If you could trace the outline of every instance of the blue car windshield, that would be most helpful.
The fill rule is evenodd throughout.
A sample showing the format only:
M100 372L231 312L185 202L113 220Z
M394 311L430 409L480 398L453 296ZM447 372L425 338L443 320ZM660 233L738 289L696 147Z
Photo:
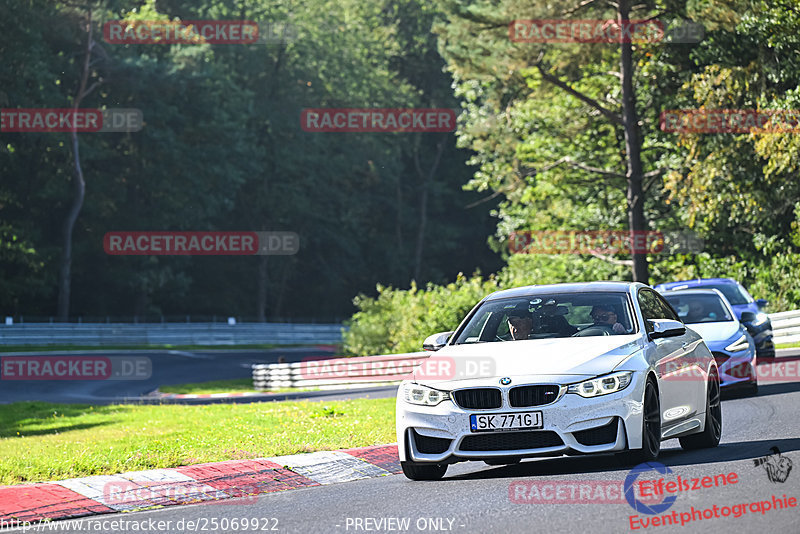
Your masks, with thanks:
M606 336L635 333L636 329L628 302L627 293L581 293L545 294L486 301L479 307L455 340L455 344L460 344L568 337Z
M687 324L693 324L711 322L734 321L720 297L716 295L690 294L681 294L681 292L663 295L669 303L677 312L682 321Z
M747 304L753 302L752 297L738 284L705 284L697 286L693 286L693 288L701 288L716 289L720 291L732 305L736 305Z

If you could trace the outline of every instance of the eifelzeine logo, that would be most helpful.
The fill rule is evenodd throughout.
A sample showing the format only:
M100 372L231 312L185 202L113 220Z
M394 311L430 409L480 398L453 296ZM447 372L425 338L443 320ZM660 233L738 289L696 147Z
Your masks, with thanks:
M105 233L103 244L105 252L110 255L293 255L299 251L299 235L293 232L220 232L186 231L121 231Z
M259 38L259 27L257 23L252 21L207 20L183 21L139 21L116 20L106 22L103 27L103 33L105 41L111 44L249 44L256 43Z
M307 132L447 132L454 131L456 127L456 114L454 110L445 108L308 108L301 111L301 128Z

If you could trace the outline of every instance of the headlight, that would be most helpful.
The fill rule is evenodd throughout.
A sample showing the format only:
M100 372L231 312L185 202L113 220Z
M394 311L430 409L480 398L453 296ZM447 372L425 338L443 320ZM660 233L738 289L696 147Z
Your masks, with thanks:
M586 398L609 394L619 391L627 387L632 380L633 372L626 371L611 374L574 384L568 386L567 393L574 393Z
M749 344L745 335L743 333L736 341L725 347L725 350L731 352L738 352L747 349Z
M413 404L429 406L434 406L446 400L450 400L450 392L438 390L417 384L408 383L404 387L404 398L406 402Z
M762 324L764 323L769 319L767 314L766 314L762 312L758 312L756 315L756 320L751 323L753 326L757 326Z

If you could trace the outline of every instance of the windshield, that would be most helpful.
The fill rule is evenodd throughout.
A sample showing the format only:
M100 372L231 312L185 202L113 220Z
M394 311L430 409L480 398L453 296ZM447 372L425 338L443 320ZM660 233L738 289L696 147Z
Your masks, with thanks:
M754 301L751 296L738 284L704 284L700 286L695 287L699 288L716 289L720 291L732 305L736 305L747 304Z
M488 301L478 309L458 336L454 344L460 344L568 337L603 336L635 333L636 329L632 320L627 295L623 293L609 293L571 294L567 293L539 295Z
M733 319L719 296L715 295L689 294L682 295L676 294L663 296L677 312L679 316L684 323L691 324L710 322L732 321Z

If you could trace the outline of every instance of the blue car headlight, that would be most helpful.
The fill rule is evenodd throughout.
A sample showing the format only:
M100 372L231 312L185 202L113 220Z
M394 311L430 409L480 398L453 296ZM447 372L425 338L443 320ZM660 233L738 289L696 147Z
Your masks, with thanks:
M569 385L567 391L569 393L574 393L586 398L594 397L614 393L623 390L632 382L633 371L625 371L611 374Z

